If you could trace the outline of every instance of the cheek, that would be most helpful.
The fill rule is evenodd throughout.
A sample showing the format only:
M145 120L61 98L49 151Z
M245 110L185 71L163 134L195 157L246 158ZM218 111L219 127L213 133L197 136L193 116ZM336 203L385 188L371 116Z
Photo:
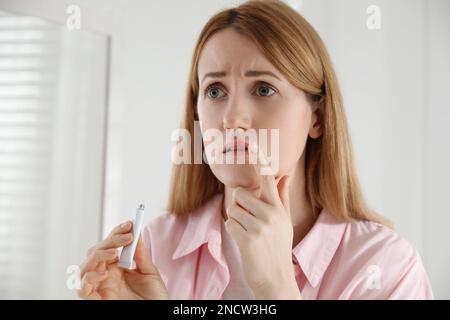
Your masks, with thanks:
M293 108L284 114L279 118L279 124L280 132L279 130L280 152L280 166L285 168L290 166L300 158L304 150L309 131L310 113L309 106L302 106Z
M201 138L203 142L204 147L207 148L207 147L216 149L218 148L222 148L223 144L223 137L219 125L216 120L206 117L201 117L199 113Z
M311 115L309 106L299 106L292 108L281 116L279 126L281 130L287 137L291 136L292 139L296 139L307 134L309 130L309 124Z
M213 128L220 129L221 121L222 120L222 116L218 110L214 110L214 108L208 108L204 106L200 105L199 106L197 110L198 112L198 116L202 126L202 129L205 128Z

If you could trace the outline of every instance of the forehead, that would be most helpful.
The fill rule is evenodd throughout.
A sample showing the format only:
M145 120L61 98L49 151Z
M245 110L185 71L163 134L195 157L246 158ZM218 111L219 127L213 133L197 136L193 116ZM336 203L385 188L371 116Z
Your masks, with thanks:
M198 66L198 74L200 79L205 74L209 72L222 71L231 72L235 71L240 72L247 70L265 70L273 72L281 77L280 73L276 69L263 54L260 50L251 40L232 29L228 28L220 31L215 34L208 39L200 55Z

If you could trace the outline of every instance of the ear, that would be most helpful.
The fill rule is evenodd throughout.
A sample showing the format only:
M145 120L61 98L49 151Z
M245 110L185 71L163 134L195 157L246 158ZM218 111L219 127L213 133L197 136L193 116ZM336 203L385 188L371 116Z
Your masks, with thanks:
M314 103L313 105L312 103L312 110L311 123L309 131L309 136L313 139L319 138L322 134L322 116L321 109L318 104Z

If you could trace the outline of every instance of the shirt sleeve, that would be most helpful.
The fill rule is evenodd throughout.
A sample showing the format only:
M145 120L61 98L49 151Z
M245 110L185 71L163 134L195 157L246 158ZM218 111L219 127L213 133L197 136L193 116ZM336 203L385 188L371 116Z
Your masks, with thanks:
M396 300L423 300L434 299L429 279L421 258L418 252L406 239L395 235L391 237L379 242L383 244L366 252L365 260L360 269L346 288L343 297L350 299L360 299L364 300L368 299L385 300L389 299Z
M430 283L420 255L414 249L415 253L405 269L404 275L398 279L393 288L386 298L389 299L425 300L434 299Z
M396 233L385 228L377 228L375 233L362 233L366 237L352 241L360 245L355 250L350 250L351 254L347 262L350 266L344 274L340 273L340 278L343 283L339 296L340 299L374 300L423 300L434 299L429 279L420 255L414 246L407 240Z

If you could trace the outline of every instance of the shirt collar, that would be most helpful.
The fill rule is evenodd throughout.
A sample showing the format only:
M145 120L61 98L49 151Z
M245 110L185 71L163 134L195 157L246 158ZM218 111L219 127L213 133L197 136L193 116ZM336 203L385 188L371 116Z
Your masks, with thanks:
M314 225L304 238L296 246L292 251L308 281L312 287L316 287L322 278L337 250L341 242L347 223L329 213L326 209L322 209Z
M315 223L311 229L302 240L292 251L308 281L312 287L316 287L322 278L338 248L347 225L347 223L334 216L324 209L322 209ZM221 264L223 263L221 247L221 221L222 217L221 212L223 193L219 193L214 196L203 205L188 215L187 225L181 238L172 256L172 259L177 259L191 253L199 248L203 244L208 243L208 248L213 257Z
M221 210L223 192L215 195L203 205L188 215L187 223L183 234L172 256L172 259L177 259L191 253L200 247L203 243L208 243L208 247L211 253L216 260L220 260L221 250L221 218L222 220Z

